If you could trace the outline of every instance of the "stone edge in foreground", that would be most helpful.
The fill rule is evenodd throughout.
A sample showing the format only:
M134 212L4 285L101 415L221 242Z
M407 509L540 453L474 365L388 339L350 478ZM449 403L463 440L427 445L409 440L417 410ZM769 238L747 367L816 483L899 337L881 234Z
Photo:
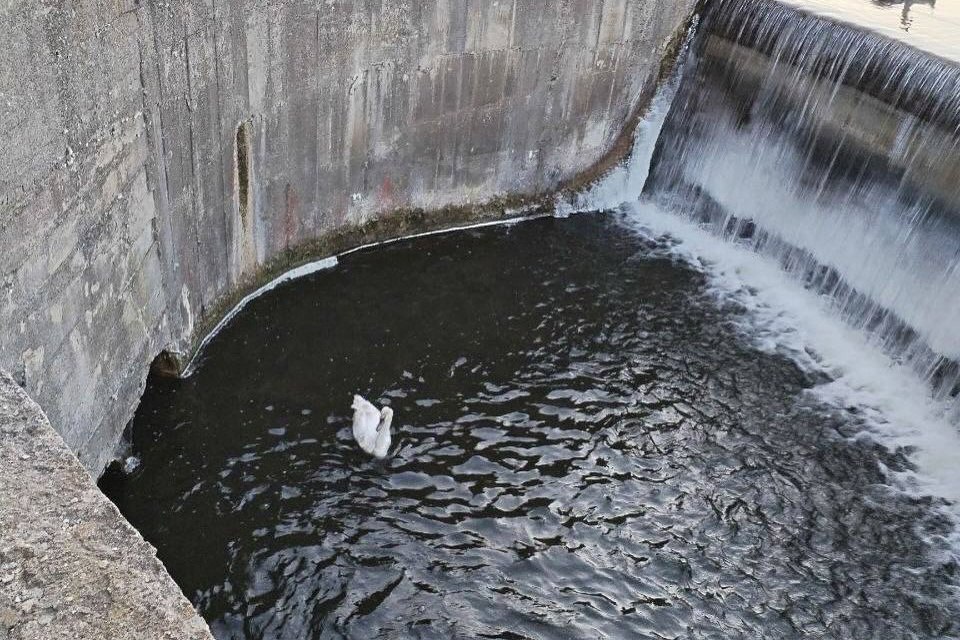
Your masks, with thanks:
M49 423L42 411L6 373L0 371L0 640L19 640L52 638L120 640L138 638L163 639L213 639L207 627L158 560L155 551L104 496Z

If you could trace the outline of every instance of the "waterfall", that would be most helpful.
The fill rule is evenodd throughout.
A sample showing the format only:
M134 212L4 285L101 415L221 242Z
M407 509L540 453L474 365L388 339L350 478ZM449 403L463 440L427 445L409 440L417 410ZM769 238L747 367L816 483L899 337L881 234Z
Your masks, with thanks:
M658 142L644 193L661 205L710 227L715 233L776 260L783 269L815 291L831 297L837 315L868 334L887 353L915 369L931 385L937 398L954 397L960 392L960 211L960 68L895 41L764 0L720 0L708 14Z
M919 469L933 480L920 491L938 493L960 505L960 433L957 428L960 411L960 133L960 66L849 24L832 21L771 0L717 0L705 11L672 79L662 87L637 135L635 152L629 162L576 203L577 210L622 208L642 227L677 238L684 258L703 262L721 288L760 292L745 303L767 313L752 329L777 349L790 342L798 360L811 355L833 380L817 392L840 407L864 404L877 409L870 419L872 433L891 446L908 446Z

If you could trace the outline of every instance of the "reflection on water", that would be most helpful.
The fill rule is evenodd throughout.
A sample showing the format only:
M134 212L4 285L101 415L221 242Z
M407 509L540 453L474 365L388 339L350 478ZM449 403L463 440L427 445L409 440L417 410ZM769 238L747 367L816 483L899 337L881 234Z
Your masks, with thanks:
M781 0L786 4L805 9L845 22L859 25L927 51L941 57L960 62L960 1L954 0Z
M912 19L910 15L911 8L915 5L926 5L932 8L935 8L935 0L870 0L875 4L884 7L898 6L902 7L901 14L901 24L904 31L909 31L912 24Z
M646 240L611 218L585 215L398 243L345 257L339 267L281 287L250 304L212 341L196 373L186 381L152 380L133 424L134 447L143 464L131 477L105 480L104 489L159 552L160 558L221 639L398 638L935 638L957 632L958 612L947 587L958 571L953 560L935 558L926 540L950 531L933 498L908 498L884 484L884 470L904 469L906 457L856 437L861 425L857 410L827 411L806 392L815 381L787 359L755 350L732 325L742 311L718 306L702 274L670 258L670 242ZM359 453L350 435L350 396L358 392L395 408L397 430L391 459L378 463Z

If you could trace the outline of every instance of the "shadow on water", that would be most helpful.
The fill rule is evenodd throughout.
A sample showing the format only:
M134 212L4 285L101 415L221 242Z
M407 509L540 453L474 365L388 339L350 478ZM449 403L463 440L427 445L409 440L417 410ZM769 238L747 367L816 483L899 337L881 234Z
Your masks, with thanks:
M407 637L442 638L832 637L936 637L957 632L955 607L946 585L955 578L955 565L937 560L925 540L948 529L926 500L902 496L883 484L883 468L903 469L906 458L859 439L856 412L827 412L803 392L815 382L787 360L751 349L730 324L738 309L717 309L700 274L668 258L664 246L631 234L612 216L585 215L420 239L350 255L336 268L284 286L250 304L210 345L199 370L188 380L151 379L132 428L133 446L143 463L133 476L105 478L103 489L150 542L219 638ZM351 441L349 400L355 391L396 408L393 459L378 463L361 455Z

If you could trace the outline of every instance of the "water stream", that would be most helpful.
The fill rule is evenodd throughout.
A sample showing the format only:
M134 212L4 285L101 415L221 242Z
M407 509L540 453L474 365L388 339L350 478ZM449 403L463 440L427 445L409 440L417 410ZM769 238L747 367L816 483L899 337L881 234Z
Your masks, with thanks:
M785 357L756 348L739 330L742 307L718 305L706 275L675 260L673 242L650 240L617 214L586 214L410 241L341 258L339 266L284 285L253 301L210 344L194 375L182 381L152 379L133 426L133 446L142 463L133 475L105 481L104 488L148 540L220 638L380 637L475 638L795 637L815 633L836 637L934 637L955 629L956 611L948 585L956 566L937 541L952 531L934 499L906 495L885 484L887 472L910 469L905 455L856 437L864 425L855 412L834 410L808 392L822 381ZM391 460L376 463L358 451L350 432L350 398L355 391L395 408L399 426Z

